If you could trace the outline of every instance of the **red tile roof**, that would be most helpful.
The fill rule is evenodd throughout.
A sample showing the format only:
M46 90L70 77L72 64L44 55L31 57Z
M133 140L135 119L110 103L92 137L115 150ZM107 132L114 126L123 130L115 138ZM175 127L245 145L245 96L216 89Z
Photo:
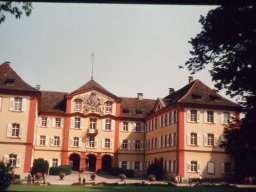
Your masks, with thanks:
M39 90L36 89L31 86L24 81L10 66L10 62L6 62L0 65L0 90L9 90L22 91L35 92L39 93Z

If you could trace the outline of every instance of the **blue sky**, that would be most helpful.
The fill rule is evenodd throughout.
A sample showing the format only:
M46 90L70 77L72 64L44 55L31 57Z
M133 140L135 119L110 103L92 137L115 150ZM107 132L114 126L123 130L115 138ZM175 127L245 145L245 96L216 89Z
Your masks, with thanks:
M33 10L30 17L22 17L19 21L10 16L0 26L0 63L10 61L13 69L27 82L33 86L40 84L42 90L49 90L71 92L91 79L91 53L95 52L94 65L94 79L111 92L118 96L136 97L138 92L144 93L144 97L154 99L168 95L168 89L172 87L176 90L187 84L189 73L187 69L179 69L178 65L184 65L190 56L189 52L192 48L188 41L202 30L199 21L200 15L206 15L208 11L215 8L214 6L166 5L132 5L110 4L71 4L33 3ZM194 79L198 78L211 87L214 87L209 73L207 70L194 75Z

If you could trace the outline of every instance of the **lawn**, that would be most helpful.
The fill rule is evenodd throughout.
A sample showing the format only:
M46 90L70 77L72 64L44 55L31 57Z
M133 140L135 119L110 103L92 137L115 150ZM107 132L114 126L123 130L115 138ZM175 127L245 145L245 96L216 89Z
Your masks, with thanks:
M38 192L51 191L55 192L59 191L68 192L81 192L79 191L88 192L136 192L134 191L141 192L194 192L255 192L256 190L256 189L235 188L207 187L173 187L145 186L82 186L60 185L40 186L28 185L11 185L8 190L9 191L19 191L34 192L32 191Z

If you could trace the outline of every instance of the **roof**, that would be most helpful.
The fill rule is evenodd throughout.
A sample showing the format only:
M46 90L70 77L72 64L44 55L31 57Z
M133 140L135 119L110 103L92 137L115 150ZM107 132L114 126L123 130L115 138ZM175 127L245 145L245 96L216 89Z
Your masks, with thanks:
M144 118L148 115L152 113L156 100L148 99L143 99L139 100L138 98L132 98L122 97L121 108L121 117L134 118Z
M65 113L66 111L66 100L65 96L68 94L63 92L47 91L41 91L41 99L40 112L48 112Z
M38 92L39 94L39 90L34 88L25 82L11 67L9 62L6 62L0 65L0 90L8 90L23 91Z
M175 103L194 104L203 104L217 106L233 107L237 108L241 107L238 104L231 101L225 98L220 95L213 89L207 86L199 80L198 79L194 81L193 81L187 85L171 94L167 96L163 99L165 101L166 105L170 105Z
M110 92L94 80L92 79L86 83L79 88L74 91L70 93L72 95L80 92L84 92L89 90L96 89L105 93L115 98L117 98L117 96L116 96Z

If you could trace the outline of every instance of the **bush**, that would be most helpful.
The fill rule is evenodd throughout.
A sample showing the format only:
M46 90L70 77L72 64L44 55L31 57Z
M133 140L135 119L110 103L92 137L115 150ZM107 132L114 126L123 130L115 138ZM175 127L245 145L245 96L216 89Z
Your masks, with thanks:
M152 164L148 167L147 172L147 174L148 176L152 174L156 176L156 179L160 180L163 179L163 169L161 165L159 164Z
M62 172L66 174L64 175L68 175L71 174L72 168L70 165L62 165L55 167L51 167L49 171L49 174L52 175L58 175Z
M9 166L4 166L6 165L2 162L0 162L0 191L6 191L9 186L10 185L12 180L10 171Z
M42 173L43 175L47 173L49 168L49 164L48 161L45 160L41 158L37 159L34 160L32 169L31 174L34 175L37 173Z
M115 176L119 176L120 174L124 174L128 177L134 177L134 170L126 170L118 167L114 167L110 169L109 172L111 175Z

